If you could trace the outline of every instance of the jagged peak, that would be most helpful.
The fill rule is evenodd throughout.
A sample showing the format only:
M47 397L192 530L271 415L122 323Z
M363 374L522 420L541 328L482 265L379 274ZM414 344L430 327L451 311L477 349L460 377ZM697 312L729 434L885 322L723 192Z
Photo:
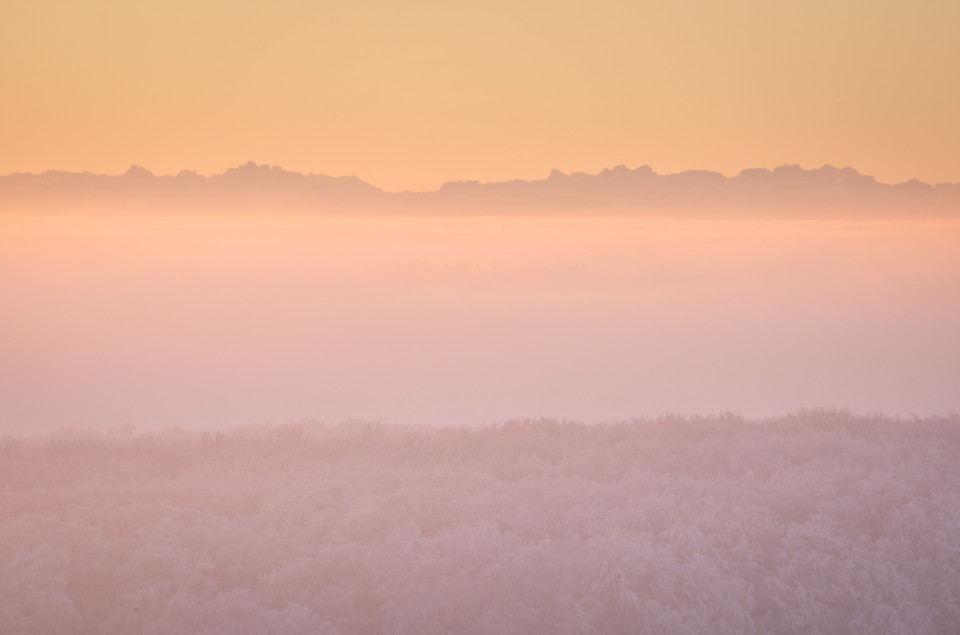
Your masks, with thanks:
M133 163L122 176L125 178L154 178L154 173L139 165Z

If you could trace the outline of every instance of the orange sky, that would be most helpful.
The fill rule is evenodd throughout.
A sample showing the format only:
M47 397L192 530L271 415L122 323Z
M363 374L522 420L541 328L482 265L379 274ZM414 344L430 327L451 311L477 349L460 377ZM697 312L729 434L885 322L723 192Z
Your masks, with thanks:
M661 173L701 167L733 174L746 167L850 165L883 181L960 181L960 44L960 4L954 0L805 2L683 0L677 2L571 1L397 2L358 0L350 3L151 0L4 0L0 22L0 174L51 169L119 173L135 162L163 175L187 168L210 174L252 160L306 172L357 176L386 189L430 189L449 179L543 178L552 169L595 172L607 166L648 164Z

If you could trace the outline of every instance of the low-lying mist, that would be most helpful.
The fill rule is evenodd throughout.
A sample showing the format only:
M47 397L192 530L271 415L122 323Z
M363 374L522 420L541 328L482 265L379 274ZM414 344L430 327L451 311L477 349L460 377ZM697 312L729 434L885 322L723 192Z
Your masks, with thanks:
M797 219L677 218L589 216L468 216L243 214L171 215L109 212L0 214L0 433L48 432L63 427L109 429L130 423L142 430L174 426L206 428L315 419L331 422L352 418L436 425L474 425L527 416L572 417L587 421L646 415L733 411L760 417L809 406L847 406L857 410L921 416L960 410L960 336L960 222L948 220Z
M774 420L748 421L732 415L704 418L671 417L591 425L547 420L514 421L491 427L424 428L361 423L291 425L210 432L169 429L160 433L64 431L41 437L9 437L0 441L0 618L4 633L344 633L545 633L944 633L957 633L960 619L960 418L900 420L835 411L803 411Z

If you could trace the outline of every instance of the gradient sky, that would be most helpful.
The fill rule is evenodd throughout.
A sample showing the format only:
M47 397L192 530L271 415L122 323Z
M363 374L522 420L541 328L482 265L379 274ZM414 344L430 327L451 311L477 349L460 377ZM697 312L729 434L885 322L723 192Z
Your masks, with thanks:
M0 19L0 174L51 169L119 173L135 162L163 175L187 168L210 174L250 160L307 172L357 176L386 189L430 189L449 179L543 178L551 169L594 172L617 164L650 165L660 173L703 167L733 174L746 167L849 165L891 183L916 177L929 182L960 181L960 4L953 0L805 1L801 2L681 0L673 2L571 1L395 2L360 0L350 2L127 0L3 0Z

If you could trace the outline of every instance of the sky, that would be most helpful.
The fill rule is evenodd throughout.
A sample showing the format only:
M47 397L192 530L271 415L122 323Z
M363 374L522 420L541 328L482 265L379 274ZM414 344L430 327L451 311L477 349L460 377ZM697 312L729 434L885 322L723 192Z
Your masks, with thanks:
M751 167L850 165L887 183L917 178L931 183L960 180L960 55L960 4L952 0L805 2L683 0L674 2L571 1L397 2L358 0L354 2L126 0L3 0L0 21L0 174L56 169L116 174L137 163L161 175L191 169L210 175L251 160L305 172L355 176L388 190L428 190L450 180L544 178L551 170L596 172L606 167L650 165L659 173L708 168L732 175Z

